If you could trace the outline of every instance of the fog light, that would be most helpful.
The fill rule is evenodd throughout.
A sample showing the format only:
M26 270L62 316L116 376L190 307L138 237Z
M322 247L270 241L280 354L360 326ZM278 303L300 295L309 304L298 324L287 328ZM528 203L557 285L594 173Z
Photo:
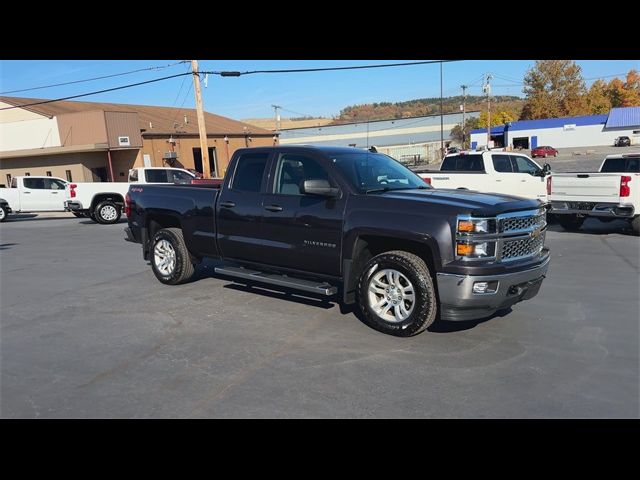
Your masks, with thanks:
M488 286L488 282L475 282L473 286L473 293L476 294L483 294L487 292Z

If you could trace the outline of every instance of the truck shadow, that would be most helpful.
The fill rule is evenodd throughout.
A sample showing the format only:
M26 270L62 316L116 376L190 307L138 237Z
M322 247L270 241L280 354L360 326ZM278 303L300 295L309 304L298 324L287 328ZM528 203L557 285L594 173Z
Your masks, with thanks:
M195 282L207 278L213 278L228 282L223 288L286 301L321 308L327 310L338 306L341 315L353 315L364 324L362 314L356 304L346 305L337 296L325 297L282 287L276 287L255 282L244 281L215 273L214 268L217 262L213 260L205 260L197 269L189 283ZM438 314L437 320L426 330L433 333L452 333L472 329L479 325L498 317L503 317L511 313L513 309L509 308L497 312L487 317L470 321L447 321L440 319Z
M618 234L634 236L630 224L626 221L617 219L607 223L594 219L587 219L581 228L576 232L569 232L557 223L549 224L548 227L548 231L564 234L600 235Z

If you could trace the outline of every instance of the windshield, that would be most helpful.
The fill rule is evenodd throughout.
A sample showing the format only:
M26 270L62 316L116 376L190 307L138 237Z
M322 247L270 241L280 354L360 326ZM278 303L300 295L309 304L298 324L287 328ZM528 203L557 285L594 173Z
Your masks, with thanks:
M332 161L354 187L362 193L377 191L423 188L431 188L417 175L394 159L386 155L377 153L364 152L340 153L329 156Z

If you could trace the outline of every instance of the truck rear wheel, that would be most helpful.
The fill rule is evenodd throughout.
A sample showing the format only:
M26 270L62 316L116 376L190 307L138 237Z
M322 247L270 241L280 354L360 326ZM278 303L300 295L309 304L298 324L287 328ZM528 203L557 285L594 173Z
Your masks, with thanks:
M574 232L578 231L585 221L585 217L578 217L574 215L557 215L556 218L558 222L563 228L565 230L569 231Z
M360 278L357 293L357 300L363 315L363 322L372 328L384 333L401 337L409 337L420 333L430 326L435 320L437 312L437 301L433 281L426 263L419 256L403 251L391 251L376 256L367 263Z
M2 222L6 221L8 214L7 210L4 207L0 207L0 222Z
M631 222L631 224L633 231L634 235L639 236L640 234L640 214L639 216L635 216Z
M185 243L182 230L178 228L167 228L158 231L153 238L150 255L151 263L153 271L157 279L164 284L175 285L185 282L190 279L193 274L195 269Z
M115 203L109 200L105 200L97 205L94 210L95 219L98 223L103 224L113 224L118 222L121 216L121 210L119 206Z

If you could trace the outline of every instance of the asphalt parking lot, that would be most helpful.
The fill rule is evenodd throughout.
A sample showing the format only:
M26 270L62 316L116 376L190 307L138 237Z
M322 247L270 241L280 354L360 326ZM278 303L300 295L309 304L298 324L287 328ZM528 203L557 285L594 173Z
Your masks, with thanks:
M140 246L123 241L123 222L107 227L64 214L18 216L0 226L1 410L2 418L191 418L208 417L367 418L639 418L639 274L640 240L622 231L622 224L587 221L583 233L568 233L551 224L547 242L552 252L552 263L539 296L515 306L510 313L478 323L440 323L421 335L407 339L387 336L367 328L352 312L342 313L334 303L241 286L213 275L211 263L199 268L195 282L175 287L161 285L141 257Z

